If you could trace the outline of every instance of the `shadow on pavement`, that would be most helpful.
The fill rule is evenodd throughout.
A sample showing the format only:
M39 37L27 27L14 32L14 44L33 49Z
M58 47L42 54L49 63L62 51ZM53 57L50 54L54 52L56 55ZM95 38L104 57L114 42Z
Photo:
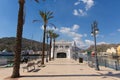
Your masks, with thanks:
M96 72L105 78L110 76L120 78L120 73L114 74L111 72L109 72L105 74L98 72Z
M87 75L83 74L85 75L76 74L72 74L68 75L70 74L62 75L24 75L20 77L82 77L80 76L85 77L89 77L87 76L91 77L89 76L93 77L96 76L100 76L104 78L111 76L111 77L115 77L120 78L120 73L118 74L113 74L110 72L106 73L108 74L85 74Z

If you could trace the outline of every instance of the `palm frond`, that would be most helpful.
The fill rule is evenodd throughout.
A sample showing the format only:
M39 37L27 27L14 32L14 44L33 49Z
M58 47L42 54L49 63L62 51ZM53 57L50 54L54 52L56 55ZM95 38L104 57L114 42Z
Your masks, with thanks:
M52 23L48 23L56 29L57 27Z
M40 15L45 23L46 20L46 17L45 12L41 11L40 12L39 11Z
M54 17L55 16L48 16L47 20L48 20Z
M40 21L41 20L33 20L32 23Z
M54 38L54 39L60 36L58 35L60 34L55 33L54 32L52 37Z
M44 14L43 11L39 11L40 16L43 18L44 18Z
M33 0L38 3L41 1L39 0ZM41 0L44 1L46 0Z
M50 37L52 37L54 30L48 30L49 36Z
M48 11L46 14L49 16L50 16L54 13L52 11Z
M52 13L50 10L48 15L51 16L53 15L53 11Z
M49 19L53 18L55 16L52 16L53 12L49 11L39 11L39 13L42 18L44 23L47 24Z

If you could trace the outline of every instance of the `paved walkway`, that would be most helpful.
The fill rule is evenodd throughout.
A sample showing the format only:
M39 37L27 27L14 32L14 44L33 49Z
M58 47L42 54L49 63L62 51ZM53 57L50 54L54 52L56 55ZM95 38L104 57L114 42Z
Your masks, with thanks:
M24 73L22 67L20 71L20 72L22 76L22 77L14 79L7 78L11 75L12 69L13 68L8 68L0 69L0 80L104 80L102 79L107 80L120 80L120 71L116 71L112 69L103 67L100 67L101 70L99 71L97 71L93 68L88 67L87 63L86 62L82 63L78 63L78 61L71 60L67 59L56 59L53 61L48 62L50 63L46 63L46 67L40 67L39 69L37 66L35 70L31 70L30 72L24 71ZM23 66L22 64L21 67Z

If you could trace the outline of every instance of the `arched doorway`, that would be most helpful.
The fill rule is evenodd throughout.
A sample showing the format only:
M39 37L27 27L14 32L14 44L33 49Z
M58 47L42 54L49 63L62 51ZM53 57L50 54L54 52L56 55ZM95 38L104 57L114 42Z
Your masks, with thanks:
M66 53L62 52L61 53L57 53L57 58L66 58L67 57Z

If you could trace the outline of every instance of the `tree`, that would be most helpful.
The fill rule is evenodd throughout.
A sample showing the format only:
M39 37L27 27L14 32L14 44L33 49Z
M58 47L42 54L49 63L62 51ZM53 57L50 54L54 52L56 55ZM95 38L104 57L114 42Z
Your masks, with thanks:
M42 18L44 25L43 23L44 27L43 38L43 42L42 55L42 60L41 64L44 65L44 61L45 51L45 41L46 29L48 22L49 19L53 18L53 12L49 11L40 11L40 13L39 11L40 15Z
M48 42L49 37L48 33L49 34L47 29L46 34L47 41L46 39L47 43L47 53L46 58L46 62L48 62L48 55L49 51Z
M53 58L54 60L55 50L55 42L57 37L59 37L59 34L53 33L53 37L52 35L53 39L53 43L54 41L53 46Z
M49 30L48 32L49 34L50 42L49 55L49 61L51 61L51 54L52 42L53 30Z
M20 77L20 71L19 73L20 66L20 62L21 56L20 58L21 54L21 50L22 44L21 45L22 41L22 37L23 27L25 21L24 8L25 0L19 0L19 6L18 19L17 27L16 40L15 52L14 61L13 71L11 77L11 78L15 78ZM37 2L39 2L39 0L34 0Z

